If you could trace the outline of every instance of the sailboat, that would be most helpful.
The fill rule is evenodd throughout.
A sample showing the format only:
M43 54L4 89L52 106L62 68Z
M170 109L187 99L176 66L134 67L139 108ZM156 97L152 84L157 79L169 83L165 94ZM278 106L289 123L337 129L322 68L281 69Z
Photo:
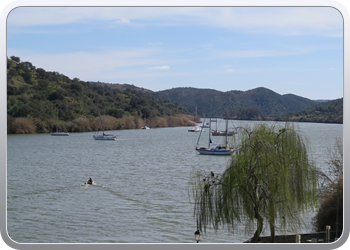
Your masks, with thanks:
M141 129L151 129L149 127L145 125L146 126L141 127ZM144 117L144 124L146 124L146 117Z
M111 134L105 134L104 131L104 123L105 111L104 113L102 126L103 130L103 133L101 134L96 134L96 132L94 136L93 134L93 138L96 140L115 140L117 139L116 136L115 136Z
M215 147L211 147L212 142L211 139L211 133L209 133L209 138L208 147L198 147L198 144L200 136L199 137L197 142L196 151L197 151L201 154L210 155L228 155L232 154L234 149L232 148L228 148L227 145L227 134L226 137L226 141L225 146L221 145L216 145ZM209 131L211 128L211 119L210 117L209 128L210 126ZM227 130L227 122L226 124L226 132Z
M213 130L212 132L212 136L232 136L236 133L233 131L228 131L228 120L226 117L226 130L224 131L218 131L217 128L217 124L216 126L216 130Z
M57 119L56 132L51 132L51 136L69 136L69 133L67 132L59 132L58 129L58 109L57 112Z
M205 131L202 129L204 128L196 125L194 128L188 130L188 132L200 132ZM195 123L197 123L197 108L196 106L195 119Z

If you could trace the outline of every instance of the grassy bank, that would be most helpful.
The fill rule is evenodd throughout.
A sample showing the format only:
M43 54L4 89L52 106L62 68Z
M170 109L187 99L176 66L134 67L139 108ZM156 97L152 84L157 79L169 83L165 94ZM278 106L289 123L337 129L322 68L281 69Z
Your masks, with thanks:
M145 121L141 118L137 116L129 116L121 118L117 118L110 116L105 116L104 122L105 126L105 130L137 129L138 129L146 125L151 128L171 127L188 126L193 126L195 125L193 116L189 115L181 114L176 116L157 117L150 118ZM23 134L46 133L56 131L57 120L51 119L45 119L45 120L29 117L21 117L15 118L8 115L7 118L7 134ZM89 132L102 130L102 123L103 121L101 117L90 118L84 117L80 117L75 120L66 122L62 121L58 122L58 131L79 132Z

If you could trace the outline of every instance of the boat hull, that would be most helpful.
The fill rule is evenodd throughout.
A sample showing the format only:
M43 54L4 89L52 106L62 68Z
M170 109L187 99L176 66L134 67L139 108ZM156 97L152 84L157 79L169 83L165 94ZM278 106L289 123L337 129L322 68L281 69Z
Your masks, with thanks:
M233 149L225 149L209 148L196 148L196 149L200 154L209 155L231 155L233 153Z
M51 136L69 136L69 133L67 132L53 132L52 131Z
M114 136L110 136L96 135L98 136L93 135L93 138L96 140L116 140L116 137Z
M226 136L226 132L222 131L223 132L212 132L212 136ZM232 132L229 132L228 131L227 136L232 136L236 133Z
M202 130L204 129L198 126L194 127L193 129L189 129L188 132L199 132L204 131L206 130Z

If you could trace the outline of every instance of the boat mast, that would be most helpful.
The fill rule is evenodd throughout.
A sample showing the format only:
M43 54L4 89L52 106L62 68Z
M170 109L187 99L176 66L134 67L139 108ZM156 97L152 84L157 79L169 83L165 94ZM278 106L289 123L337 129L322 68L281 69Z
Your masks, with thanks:
M201 134L203 130L203 127L200 131L200 132L197 142L196 148L198 148L199 141L201 136ZM205 120L204 118L203 125L204 126L206 118Z
M228 120L226 115L226 135L225 148L227 148L228 140L227 141L228 137Z
M105 109L104 107L104 111L103 122L102 126L103 128L103 136L104 134L104 125L105 113Z
M197 105L196 107L195 111L196 109L195 114L195 122L197 125Z
M209 137L208 148L210 148L211 138L211 118L210 116L209 129Z
M226 135L225 148L227 148L228 140L228 117L227 110L225 111L226 121Z
M56 133L58 133L58 112L59 112L57 108L57 122L56 129Z

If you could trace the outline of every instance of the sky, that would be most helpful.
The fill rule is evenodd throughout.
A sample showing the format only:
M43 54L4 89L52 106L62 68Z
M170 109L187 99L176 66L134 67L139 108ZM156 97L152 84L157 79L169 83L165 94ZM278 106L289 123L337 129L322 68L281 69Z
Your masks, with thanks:
M341 13L331 7L20 7L11 11L7 20L7 56L18 56L23 61L28 61L38 68L58 72L72 78L76 77L84 81L97 81L109 83L130 84L155 91L181 87L209 88L221 91L239 90L245 91L259 87L264 87L280 94L293 94L314 100L321 99L331 100L343 97L343 21Z

